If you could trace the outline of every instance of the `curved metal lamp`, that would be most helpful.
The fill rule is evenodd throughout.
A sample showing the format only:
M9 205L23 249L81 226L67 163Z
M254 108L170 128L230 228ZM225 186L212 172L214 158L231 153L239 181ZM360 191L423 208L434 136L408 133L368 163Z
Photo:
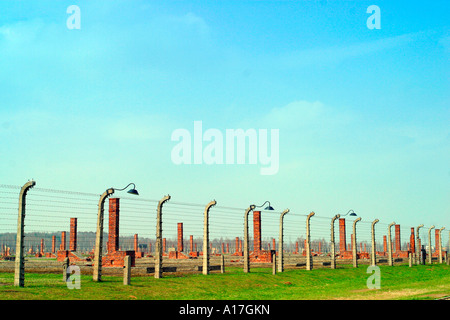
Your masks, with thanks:
M344 215L342 216L347 216L348 215L353 216L357 216L357 215L352 209L350 210Z
M127 193L135 195L139 195L138 191L135 189L136 187L134 183L131 183L129 184L125 187L121 189L113 188L111 188L117 191L122 191L129 187L131 185L133 185L133 189L132 187L131 189L127 191Z
M264 202L262 205L259 206L254 206L258 208L261 207L263 207L266 203L270 204L263 210L267 210L274 211L274 208L271 206L269 201Z

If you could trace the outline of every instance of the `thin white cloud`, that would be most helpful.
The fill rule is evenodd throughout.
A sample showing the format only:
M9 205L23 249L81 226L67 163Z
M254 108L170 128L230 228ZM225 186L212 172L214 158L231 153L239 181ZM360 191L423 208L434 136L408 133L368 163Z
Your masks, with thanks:
M275 65L282 68L291 68L324 66L338 64L348 59L359 57L407 45L426 36L426 32L417 32L415 33L410 33L397 36L370 41L360 42L342 46L338 46L314 48L285 52L276 57L263 57L258 63L265 65Z
M271 127L274 127L286 130L297 130L301 131L305 127L309 128L319 126L323 129L330 129L338 125L347 125L355 119L356 115L351 114L326 105L320 101L316 101L312 102L303 100L298 100L289 103L285 106L274 108L262 119L262 123Z
M122 119L110 119L103 122L102 129L105 138L121 142L126 141L137 141L163 139L167 134L166 132L168 127L164 124L165 122L161 116L150 115L143 117L130 117Z
M185 25L194 27L199 33L204 34L208 34L210 30L210 28L207 24L204 19L197 15L191 12L188 13L182 16L174 17L171 20L178 22Z

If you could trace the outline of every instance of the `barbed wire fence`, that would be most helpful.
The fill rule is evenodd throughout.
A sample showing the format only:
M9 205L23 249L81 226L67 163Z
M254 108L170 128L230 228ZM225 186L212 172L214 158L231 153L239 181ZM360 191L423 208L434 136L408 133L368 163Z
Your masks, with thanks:
M85 266L90 274L95 243L99 194L47 189L35 187L27 193L24 243L25 257L25 272L45 273L61 270L61 262L56 260L59 250L69 250L71 232L70 227L71 219L76 218L77 222L76 241L76 251L85 258ZM123 196L119 193L112 196L120 198L119 238L120 250L136 250L135 236L138 240L138 251L143 252L146 259L136 260L136 267L150 267L154 265L152 258L155 250L156 214L158 199ZM168 259L168 251L177 250L180 237L179 224L182 224L182 232L183 252L189 257L190 251L201 252L203 248L203 230L205 204L186 203L170 200L164 205L163 212L162 225L165 248L163 264L176 264L178 259ZM246 208L224 206L219 203L210 209L209 218L210 251L212 264L218 264L220 254L226 254L228 262L244 263L242 255L244 235L244 213ZM12 284L13 278L4 274L14 272L14 258L16 251L18 200L21 186L0 185L0 240L2 259L0 263L0 283ZM307 214L289 212L283 220L285 264L297 265L305 259L306 220ZM329 259L330 251L331 217L316 215L310 219L311 231L311 251L319 258ZM263 211L261 213L261 249L266 250L278 250L279 238L280 211ZM371 221L362 220L357 223L357 251L371 253ZM385 252L385 239L389 223L378 222L375 227L376 252ZM400 229L401 250L408 250L412 226L409 227L402 225ZM108 239L109 207L107 201L105 205L104 224L103 251L106 251ZM353 219L347 217L345 238L347 250L351 251ZM254 232L253 215L249 214L249 250L253 252ZM420 227L419 235L422 245L428 248L428 236L429 226ZM340 231L337 219L334 224L334 232L337 252L340 246ZM442 245L444 250L449 247L449 232L442 232ZM431 250L435 253L435 231L431 233L432 245ZM198 260L190 259L192 265L201 265L201 256L197 256ZM392 226L391 237L395 251L395 230ZM351 260L343 259L339 263L351 263ZM46 278L34 278L30 281L39 281Z

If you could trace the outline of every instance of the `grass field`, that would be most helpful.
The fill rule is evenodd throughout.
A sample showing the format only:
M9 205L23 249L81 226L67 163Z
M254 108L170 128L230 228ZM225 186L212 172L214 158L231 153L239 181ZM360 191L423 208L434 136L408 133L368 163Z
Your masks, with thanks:
M101 283L93 282L90 275L81 275L81 289L69 290L62 280L62 274L26 274L25 288L13 287L14 273L0 273L0 300L30 300L34 299L55 300L65 299L108 300L138 299L165 300L207 300L211 299L226 300L287 300L352 299L434 299L450 295L450 266L443 264L419 265L411 268L407 265L380 266L381 289L368 289L366 282L371 274L366 272L368 267L362 264L357 268L346 266L333 270L326 268L315 269L311 271L290 269L272 276L270 268L255 268L248 274L237 268L228 268L225 274L213 272L207 276L200 274L166 275L161 279L156 279L152 276L133 277L130 286L123 286L121 276L104 276Z

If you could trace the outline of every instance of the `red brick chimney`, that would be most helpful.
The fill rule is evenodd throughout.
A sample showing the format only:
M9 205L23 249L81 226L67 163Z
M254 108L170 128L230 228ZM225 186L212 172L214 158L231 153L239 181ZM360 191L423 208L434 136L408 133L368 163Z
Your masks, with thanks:
M76 251L77 247L77 218L70 218L70 233L69 250L72 251Z
M261 250L261 211L254 211L253 214L253 227L254 231L253 235L254 237L254 241L253 252L258 254Z
M438 253L439 253L439 249L440 237L440 229L435 229L435 252Z
M138 234L134 234L134 250L136 253L139 252L138 239Z
M56 236L52 236L52 248L51 253L55 253L56 240Z
M346 233L345 218L340 218L339 221L339 249L341 253L341 254L346 251Z
M401 250L401 245L400 230L400 226L401 225L397 224L395 226L395 252L400 252Z
M109 198L109 226L108 239L107 248L108 254L119 250L119 213L120 211L119 206L120 206L119 202L120 198Z
M61 239L60 250L66 250L66 231L62 231L61 235Z
M414 229L412 226L411 230L410 241L410 251L413 253L417 252L416 251L415 242L415 238Z
M183 252L183 223L178 223L177 226L178 230L177 235L177 251L179 252Z

